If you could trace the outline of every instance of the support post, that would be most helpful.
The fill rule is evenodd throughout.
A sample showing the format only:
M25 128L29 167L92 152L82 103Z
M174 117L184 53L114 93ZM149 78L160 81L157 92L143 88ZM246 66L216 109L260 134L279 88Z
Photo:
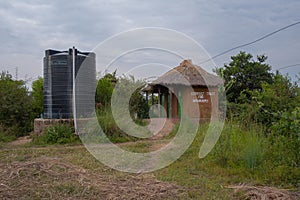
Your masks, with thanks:
M161 95L160 88L158 88L158 116L160 119L161 115Z
M74 124L75 134L77 134L77 121L76 116L77 118L76 114L77 116L76 109L76 62L75 64L76 60L76 59L75 55L76 51L75 47L73 45L72 58L72 66L73 74L72 72L73 78L73 86L72 90L73 89L72 93L74 94L72 94L73 100L73 118Z
M169 118L172 118L172 92L169 90L168 106L169 110L168 109L169 113Z
M154 105L154 97L153 88L152 88L151 101L152 105Z

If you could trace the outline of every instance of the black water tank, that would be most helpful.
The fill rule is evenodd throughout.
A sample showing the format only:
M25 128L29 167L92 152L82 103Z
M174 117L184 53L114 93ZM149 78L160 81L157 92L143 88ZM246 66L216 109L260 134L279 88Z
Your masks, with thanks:
M44 64L44 118L53 119L64 119L73 118L73 53L72 48L67 51L59 51L50 49L45 51ZM95 54L91 52L80 52L75 49L75 72L76 80L79 71L80 78L78 84L76 83L76 107L81 109L79 113L87 115L94 111L91 109L94 105L94 89L96 86L96 67Z

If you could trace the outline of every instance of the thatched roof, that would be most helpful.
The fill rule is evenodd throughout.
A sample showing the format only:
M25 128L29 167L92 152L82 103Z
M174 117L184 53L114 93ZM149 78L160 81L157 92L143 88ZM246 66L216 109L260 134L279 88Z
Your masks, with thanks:
M150 85L154 86L155 85L181 85L202 86L207 86L205 87L213 86L217 86L223 84L223 80L217 76L209 73L205 71L205 70L198 66L193 64L191 60L184 60L184 61L180 63L180 65L174 68L161 76L157 79L153 81Z

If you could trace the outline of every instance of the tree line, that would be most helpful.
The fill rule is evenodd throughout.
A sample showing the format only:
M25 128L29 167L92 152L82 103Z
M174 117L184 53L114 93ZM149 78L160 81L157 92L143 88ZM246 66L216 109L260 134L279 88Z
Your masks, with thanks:
M38 117L43 111L43 79L39 78L33 82L32 87L32 92L29 91L24 80L13 80L12 75L7 72L1 72L0 77L0 135L12 135L16 137L26 135L33 129L33 120Z
M225 64L224 67L216 69L216 73L222 77L225 81L224 89L226 93L227 105L227 118L241 121L244 123L259 123L267 127L267 133L270 133L272 128L285 135L294 134L300 139L300 84L299 80L293 83L289 76L280 74L279 71L273 72L271 70L271 66L266 63L267 57L266 55L259 55L255 60L252 55L244 52L241 52L235 56L232 56L230 64ZM280 129L276 129L280 126Z
M215 69L215 72L225 80L224 88L220 88L226 92L227 114L227 119L240 121L245 124L250 123L258 123L267 127L267 133L276 132L279 134L288 135L293 134L300 139L300 124L299 120L300 116L300 96L299 79L298 84L292 82L289 76L280 74L278 71L272 72L271 66L266 63L267 56L263 55L258 55L255 60L251 54L245 52L241 52L231 58L230 63ZM21 80L14 80L9 72L2 72L0 75L0 133L5 134L12 134L18 137L27 134L33 129L33 122L34 118L38 118L43 112L43 78L39 78L32 83L32 92L26 86L25 81ZM110 104L112 93L117 82L121 82L128 85L130 83L140 83L132 77L117 77L116 72L107 74L98 80L95 97L96 103L96 107L101 110L107 110ZM148 118L148 105L141 91L136 90L130 100L130 113L133 118Z

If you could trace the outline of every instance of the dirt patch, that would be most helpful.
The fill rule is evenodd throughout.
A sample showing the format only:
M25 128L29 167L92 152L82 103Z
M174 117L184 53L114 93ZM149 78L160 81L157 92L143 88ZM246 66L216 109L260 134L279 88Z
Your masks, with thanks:
M4 164L0 162L0 199L39 199L43 198L58 199L178 199L186 195L183 187L172 184L159 181L152 175L127 175L119 176L111 174L90 172L80 167L66 163L59 159L45 157L34 161L16 162Z
M32 139L31 140L30 136L23 136L25 137L20 137L18 138L14 141L7 143L10 145L14 146L23 145L30 142Z
M296 200L300 199L300 194L295 192L292 192L288 190L275 188L274 187L258 186L239 185L237 186L230 186L227 188L234 189L235 193L239 192L243 192L244 199L251 200Z
M149 148L150 153L152 151L156 151L163 148L164 147L169 144L171 140L158 140L160 141L150 143Z
M152 117L151 122L148 126L148 129L151 130L149 131L155 135L149 139L157 140L162 138L168 135L172 130L175 125L175 124L171 119L161 118L153 118Z

